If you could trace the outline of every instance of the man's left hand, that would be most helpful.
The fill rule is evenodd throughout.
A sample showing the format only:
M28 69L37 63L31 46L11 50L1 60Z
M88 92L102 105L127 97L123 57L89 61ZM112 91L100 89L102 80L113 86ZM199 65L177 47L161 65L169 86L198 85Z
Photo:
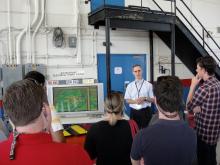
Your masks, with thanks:
M200 113L201 111L201 107L200 106L196 106L193 110L194 113Z

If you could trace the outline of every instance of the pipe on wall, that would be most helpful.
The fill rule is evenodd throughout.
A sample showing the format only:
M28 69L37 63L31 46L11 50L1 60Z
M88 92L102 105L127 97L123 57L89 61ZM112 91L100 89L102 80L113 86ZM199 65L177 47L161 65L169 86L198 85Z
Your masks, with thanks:
M22 38L27 31L27 28L28 26L22 30L18 35L16 41L16 64L21 64L21 42Z
M31 28L32 27L36 24L39 17L39 13L40 15L39 10L39 0L35 0L34 3L35 8L34 9L35 12L33 20L31 24ZM27 58L27 61L31 62L32 56L33 52L32 54L33 44L32 45L33 41L33 37L31 37L31 41L28 43L32 44L28 46L30 46L30 56L28 60Z
M45 15L45 0L41 0L41 15L40 20L35 29L32 37L32 63L35 64L35 38L38 31L43 22Z
M91 59L92 57L91 63L90 61L89 65L94 65L95 61L95 59L97 52L97 41L96 43L97 39L97 33L94 29L92 32L92 54Z
M30 9L31 11L30 7L31 8L30 0L27 0L27 8L28 14L27 25L26 40L26 49L27 59L27 63L30 63L30 58L31 54L30 56L31 48L30 42L31 40L31 29L30 16L31 18L30 14L31 16Z
M32 11L28 10L29 17L28 20L29 20L28 22L28 26L21 31L18 35L16 41L16 62L17 64L21 64L21 41L24 35L27 31L29 28L29 43L30 43L31 33L30 35L31 30L30 30L32 26L34 26L36 23L38 19L39 15L39 1L37 0L35 0L35 14L32 22L30 26L30 12ZM29 53L27 57L27 62L30 62L31 51L29 48ZM30 46L28 47L31 48L31 45L29 44L26 44ZM30 5L29 0L28 1L28 5Z
M8 10L8 14L7 12L8 20L8 53L9 51L8 55L9 59L9 64L12 64L13 62L12 48L11 33L11 17L10 19L11 15L10 16L11 10L10 11L11 6L11 0L6 1L9 3L7 4Z
M3 41L0 40L0 44L1 46L0 46L0 49L1 51L0 51L0 65L6 64L6 62L8 59L7 59L7 56L5 52L5 48L7 47L6 44ZM4 59L4 56L5 56L5 59ZM6 56L5 55L6 55Z
M34 12L35 10L35 14L32 22L31 27L35 25L39 17L39 0L35 0L34 3L35 7Z
M76 13L77 27L77 48L76 46L77 52L77 64L82 64L82 60L81 47L81 36L80 21L80 15L79 10L80 6L80 2L76 0L75 3L75 8L76 12L74 13Z

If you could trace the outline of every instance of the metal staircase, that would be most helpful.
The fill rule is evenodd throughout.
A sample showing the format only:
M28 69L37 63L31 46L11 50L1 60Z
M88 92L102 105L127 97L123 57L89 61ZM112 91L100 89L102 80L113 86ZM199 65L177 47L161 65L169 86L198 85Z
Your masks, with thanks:
M179 58L188 69L193 73L195 73L196 63L196 58L203 56L212 56L220 65L220 59L216 52L220 52L220 47L203 25L183 0L178 0L178 4L176 0L168 0L171 4L171 8L172 10L168 12L162 9L156 0L151 0L158 10L153 10L148 7L138 6L132 6L124 7L104 5L96 10L91 12L88 16L89 24L94 26L96 29L100 26L105 26L106 34L106 51L107 71L107 75L110 80L108 68L110 68L110 28L118 28L135 29L139 29L147 31L152 32L158 35L161 39L171 50L171 74L175 76L175 55ZM190 15L190 17L194 19L199 27L195 28L182 12L184 7L184 12L187 11ZM151 74L153 74L153 50L150 49L151 53ZM218 66L216 70L216 75L219 80L220 78L220 69ZM107 83L108 89L111 90L111 85ZM152 77L150 81L153 81ZM153 37L152 33L150 36ZM179 6L181 6L181 11ZM152 44L151 48L152 49L153 45Z
M176 34L175 40L176 54L180 59L187 67L190 71L194 73L195 71L195 64L196 58L203 56L207 56L211 55L216 61L219 65L220 63L220 59L218 54L214 51L212 47L214 47L218 52L220 51L220 47L203 25L183 0L180 0L177 2L181 3L194 19L199 26L197 29L194 27L175 3L174 7L175 25L175 36ZM170 34L159 31L155 31L155 32L164 42L167 46L171 48L171 42L167 38ZM220 68L218 67L217 66L216 75L219 79L220 77ZM205 41L208 37L209 42Z

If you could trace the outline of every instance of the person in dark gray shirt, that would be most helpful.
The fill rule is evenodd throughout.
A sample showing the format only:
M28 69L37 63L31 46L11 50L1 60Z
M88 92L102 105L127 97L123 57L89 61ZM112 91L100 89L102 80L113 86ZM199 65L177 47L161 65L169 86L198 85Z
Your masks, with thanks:
M170 165L189 165L193 164L196 160L196 134L184 121L180 120L179 114L178 112L181 107L182 97L183 92L181 83L178 77L172 76L162 76L164 77L159 77L157 81L154 85L155 102L159 113L159 120L155 124L148 127L140 131L136 136L133 142L131 152L131 159L133 165L139 164L142 158L144 159L144 164L149 165L159 165L163 164Z

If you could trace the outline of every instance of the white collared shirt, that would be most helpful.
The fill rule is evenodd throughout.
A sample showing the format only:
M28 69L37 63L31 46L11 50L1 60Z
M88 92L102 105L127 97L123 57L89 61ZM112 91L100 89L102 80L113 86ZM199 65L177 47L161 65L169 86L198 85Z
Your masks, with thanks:
M140 97L148 97L152 98L154 97L152 84L142 79L143 80L136 80L132 82L127 86L125 94L124 99L130 99L134 100ZM144 104L129 104L130 107L135 109L138 110L146 107L150 107L151 105L151 103L147 102L142 103Z

